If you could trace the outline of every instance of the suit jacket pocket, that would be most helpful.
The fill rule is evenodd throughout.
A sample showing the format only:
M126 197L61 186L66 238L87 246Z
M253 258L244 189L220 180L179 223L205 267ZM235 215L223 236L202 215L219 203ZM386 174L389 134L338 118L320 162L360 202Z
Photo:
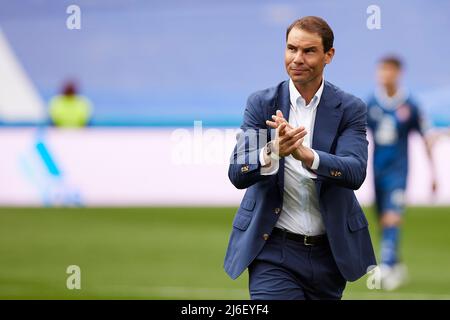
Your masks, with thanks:
M237 213L234 219L233 224L234 227L240 230L245 231L248 227L253 216L245 214Z
M368 222L364 214L362 213L358 213L358 214L348 217L347 221L350 231L354 232L361 229L368 227Z
M245 198L244 196L244 198L241 202L240 206L234 219L233 224L234 227L243 231L247 229L249 225L253 215L252 211L254 210L256 202L254 199L250 198Z
M254 209L256 201L254 199L248 198L249 199L244 198L241 203L240 208L247 209L245 210L252 211Z

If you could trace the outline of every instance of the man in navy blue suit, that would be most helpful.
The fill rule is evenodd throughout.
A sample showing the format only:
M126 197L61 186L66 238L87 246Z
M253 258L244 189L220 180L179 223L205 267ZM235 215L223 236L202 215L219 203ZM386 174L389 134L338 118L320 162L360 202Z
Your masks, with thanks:
M368 145L366 137L366 106L361 100L341 90L323 79L323 70L332 60L335 50L333 46L334 35L328 24L322 18L309 16L297 20L288 27L286 35L285 66L290 79L270 88L252 94L248 99L243 122L231 159L228 174L230 180L237 189L247 189L233 222L233 226L223 268L235 280L247 267L249 274L249 291L252 299L340 299L347 281L356 281L377 264L368 230L368 222L353 192L361 186L366 176Z

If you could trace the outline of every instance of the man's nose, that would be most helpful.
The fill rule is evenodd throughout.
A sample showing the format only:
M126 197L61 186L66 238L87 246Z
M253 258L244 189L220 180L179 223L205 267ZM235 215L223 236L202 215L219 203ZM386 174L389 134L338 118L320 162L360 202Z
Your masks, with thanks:
M293 61L296 64L302 64L304 63L304 59L303 54L301 51L298 51L295 55Z

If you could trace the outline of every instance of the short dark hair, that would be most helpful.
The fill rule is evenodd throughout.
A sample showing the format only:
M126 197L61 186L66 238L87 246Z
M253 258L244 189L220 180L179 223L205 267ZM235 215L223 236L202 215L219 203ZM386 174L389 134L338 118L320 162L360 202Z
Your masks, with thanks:
M319 17L315 16L307 16L299 19L295 21L287 28L286 35L286 41L291 30L295 27L311 33L316 33L322 38L322 42L324 50L324 52L327 52L333 47L334 37L333 31L325 20Z
M403 67L403 63L401 59L397 56L393 55L388 55L390 56L385 56L380 59L379 62L381 64L390 64L394 66L398 69L401 70Z

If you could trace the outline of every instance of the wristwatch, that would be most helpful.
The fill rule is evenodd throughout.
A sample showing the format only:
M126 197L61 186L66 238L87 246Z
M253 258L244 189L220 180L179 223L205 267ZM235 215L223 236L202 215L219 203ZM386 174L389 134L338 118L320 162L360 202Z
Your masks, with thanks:
M273 153L272 146L272 141L271 141L266 144L265 151L266 155L270 156L271 158L275 160L279 160L280 158L281 157L274 152Z

